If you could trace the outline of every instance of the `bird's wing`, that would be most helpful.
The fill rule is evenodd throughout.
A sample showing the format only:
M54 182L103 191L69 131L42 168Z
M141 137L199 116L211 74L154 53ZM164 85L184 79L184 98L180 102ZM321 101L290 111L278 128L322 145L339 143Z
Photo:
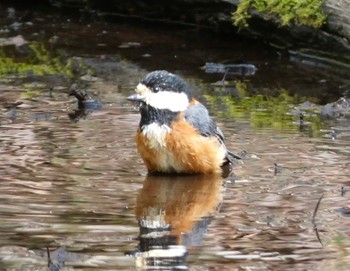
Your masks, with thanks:
M218 138L219 141L223 146L225 138L221 130L217 127L215 123L210 116L208 111L203 104L197 101L192 105L184 112L185 119L203 136L209 137L214 136ZM235 159L242 159L236 155L229 151L227 151L226 159L231 162Z
M209 113L205 106L199 102L196 102L196 103L192 105L184 112L184 116L187 121L203 136L209 137L214 136L218 137L222 142L224 141L224 137L222 132L221 131L216 125L209 115Z

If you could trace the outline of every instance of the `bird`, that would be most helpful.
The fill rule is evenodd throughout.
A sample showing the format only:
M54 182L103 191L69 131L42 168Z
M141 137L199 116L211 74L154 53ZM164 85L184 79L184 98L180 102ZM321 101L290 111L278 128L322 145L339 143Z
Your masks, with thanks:
M157 70L149 73L139 81L134 93L126 99L137 104L141 115L139 126L136 135L136 142L138 151L149 173L206 174L213 174L222 173L224 167L231 164L240 157L227 150L223 133L210 116L208 111L205 106L194 98L192 89L188 83L179 76L170 72L163 70Z

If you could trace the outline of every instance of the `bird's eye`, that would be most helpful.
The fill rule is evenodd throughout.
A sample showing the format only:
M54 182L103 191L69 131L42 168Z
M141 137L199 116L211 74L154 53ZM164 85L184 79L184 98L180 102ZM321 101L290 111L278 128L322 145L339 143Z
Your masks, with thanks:
M155 87L153 90L154 93L156 93L160 91L160 88L159 87Z

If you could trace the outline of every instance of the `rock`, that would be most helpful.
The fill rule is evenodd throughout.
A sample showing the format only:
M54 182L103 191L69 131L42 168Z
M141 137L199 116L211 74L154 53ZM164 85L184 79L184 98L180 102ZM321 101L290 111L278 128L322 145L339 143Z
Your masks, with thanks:
M348 99L343 97L341 98L335 102L331 103L329 103L320 108L320 113L322 117L331 118L347 117L348 119L350 116L350 99Z
M343 38L343 42L345 46L349 46L350 38L350 16L349 18L350 10L350 0L341 0L343 1L335 0L326 0L324 6L325 11L328 15L327 24L328 31L335 34L341 38Z
M104 0L105 1L92 0L88 1L84 0L47 0L47 2L57 7L67 7L93 14L98 14L107 18L125 18L158 24L175 24L200 27L230 34L236 33L239 30L233 26L231 17L241 0L175 0L171 2L171 6L167 1L156 0L146 1L142 0L130 1ZM241 31L241 34L263 39L270 43L288 50L299 51L299 49L313 49L312 53L318 51L329 52L333 53L327 57L334 58L334 55L344 63L349 63L350 45L350 0L325 0L324 5L324 10L327 16L327 21L324 27L316 29L310 27L294 25L281 27L276 22L264 20L264 15L254 12L250 21L249 20L250 27Z

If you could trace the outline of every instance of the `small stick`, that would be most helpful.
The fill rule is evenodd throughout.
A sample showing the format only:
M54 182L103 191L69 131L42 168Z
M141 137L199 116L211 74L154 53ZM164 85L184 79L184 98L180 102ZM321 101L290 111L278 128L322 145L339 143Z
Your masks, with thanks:
M48 265L48 267L50 267L52 263L50 255L50 252L48 247L46 247L47 249Z
M319 206L324 194L322 194L319 199L316 205L313 215L312 221L314 230L315 230L316 234L318 240L322 246L323 248L323 244L320 238L317 226L315 222L316 215L318 210Z

